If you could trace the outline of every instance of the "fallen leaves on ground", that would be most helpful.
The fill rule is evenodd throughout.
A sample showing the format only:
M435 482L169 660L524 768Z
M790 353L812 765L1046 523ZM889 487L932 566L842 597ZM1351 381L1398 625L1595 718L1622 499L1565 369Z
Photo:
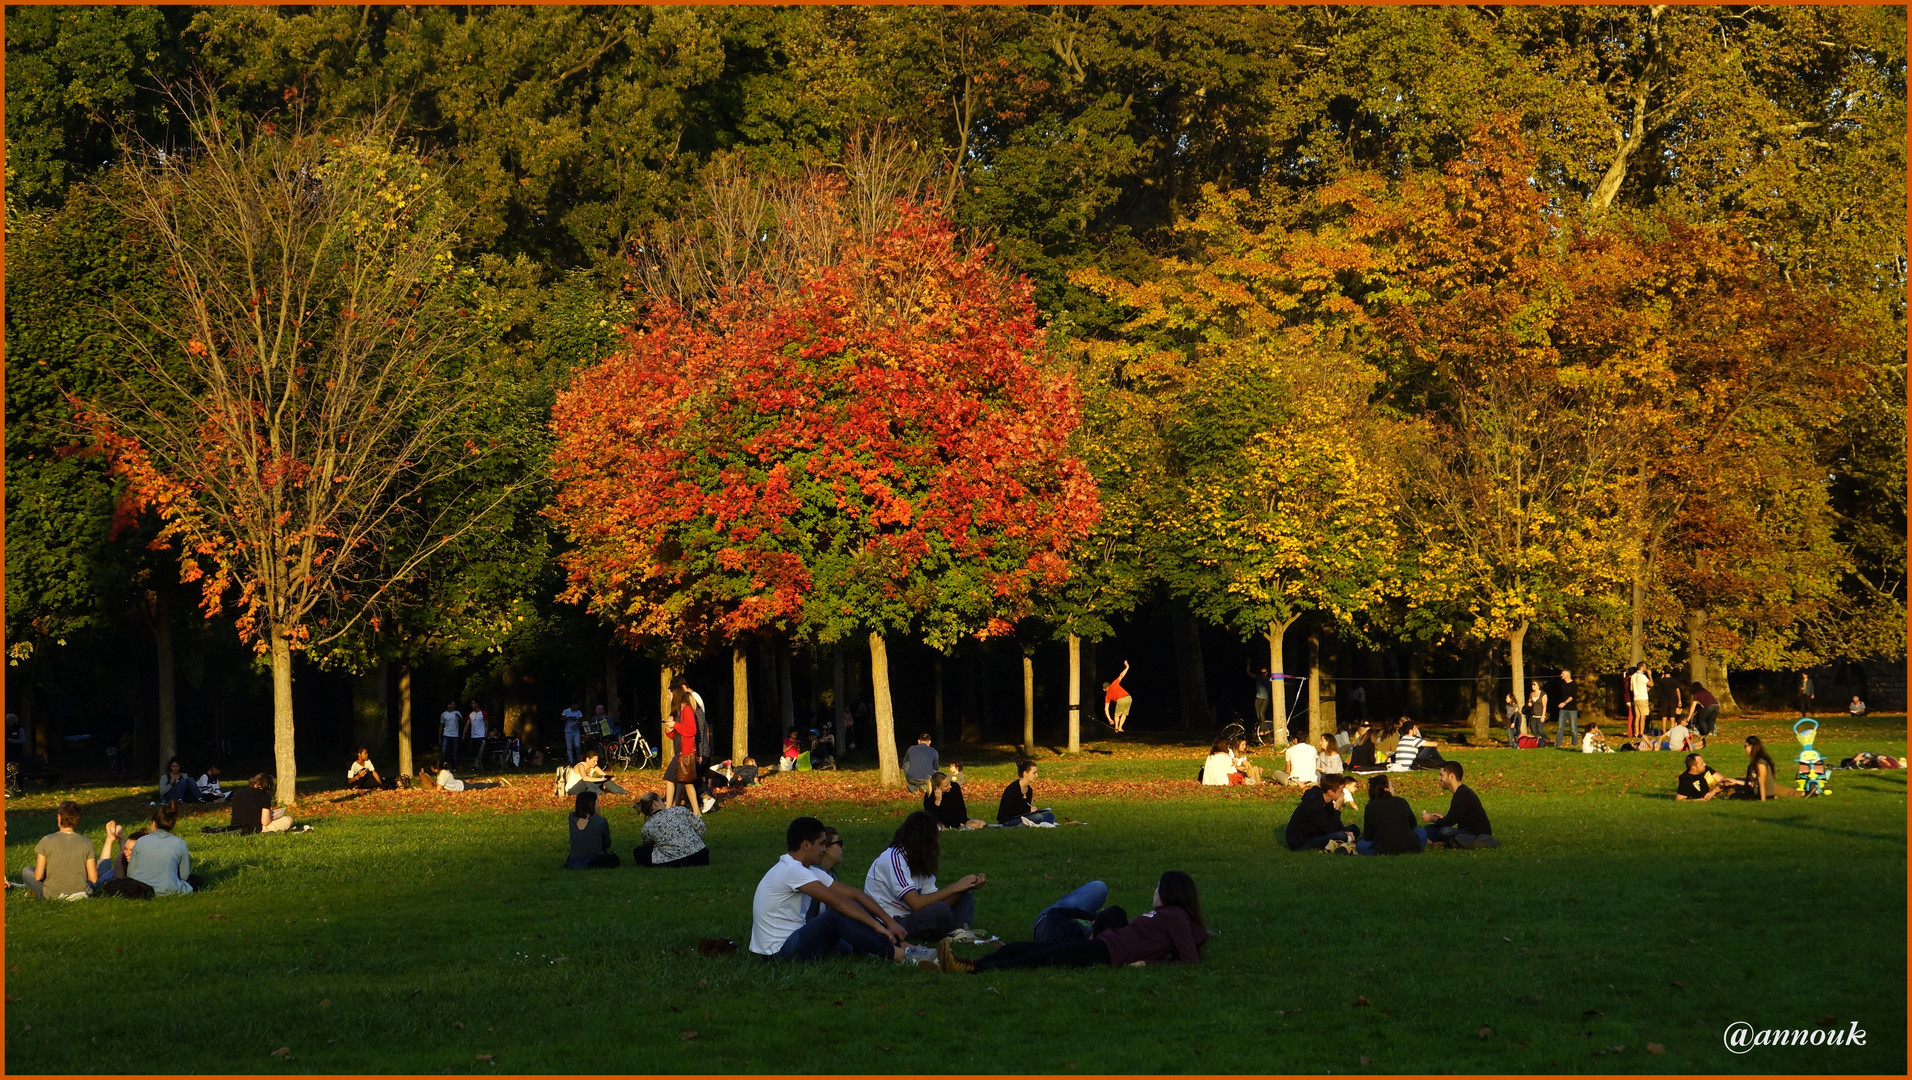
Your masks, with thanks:
M282 1058L288 1060L292 1058L292 1053L289 1047L283 1046L272 1052L270 1056Z
M1494 1029L1489 1026L1483 1025L1477 1030L1477 1038L1484 1040L1491 1038L1495 1034Z
M1666 1053L1663 1045L1656 1042L1650 1042L1646 1044L1646 1049L1648 1053L1657 1055Z

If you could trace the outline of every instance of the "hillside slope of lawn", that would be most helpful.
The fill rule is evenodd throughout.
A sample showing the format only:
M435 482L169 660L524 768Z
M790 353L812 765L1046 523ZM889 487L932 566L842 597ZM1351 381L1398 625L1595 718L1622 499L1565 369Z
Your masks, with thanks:
M314 832L264 838L199 834L224 811L206 807L180 825L210 886L197 896L150 902L35 903L14 892L6 903L8 1072L1046 1073L1327 1072L1905 1072L1906 772L1836 773L1829 797L1754 803L1673 803L1678 755L1459 750L1504 847L1383 859L1288 853L1278 839L1296 795L1273 789L1201 789L1190 780L1202 749L1108 742L1073 760L1042 757L1041 801L1087 825L944 835L944 876L984 871L977 926L1011 940L1027 937L1036 911L1077 883L1100 877L1133 915L1165 868L1196 878L1213 935L1201 966L939 975L855 958L803 967L766 964L746 953L751 893L796 813L814 812L846 834L845 876L856 884L912 801L874 788L867 772L781 776L709 818L713 866L691 871L561 872L563 807L538 775L462 795L402 791L345 799L314 784L299 808ZM95 843L108 816L138 822L147 793L101 786L10 800L6 866L17 877L62 796L80 799ZM1862 1027L1866 1045L1724 1051L1722 1029L1740 1019L1759 1027ZM1860 749L1904 753L1904 717L1828 721L1821 747L1835 761ZM1759 731L1790 778L1795 746L1780 719L1728 723L1708 758L1729 775L1741 770L1740 736ZM1005 750L968 748L971 809L988 817L1011 770ZM1445 808L1431 773L1397 785L1417 810ZM621 799L610 810L614 838L627 860L639 818ZM736 938L735 955L700 957L699 938Z

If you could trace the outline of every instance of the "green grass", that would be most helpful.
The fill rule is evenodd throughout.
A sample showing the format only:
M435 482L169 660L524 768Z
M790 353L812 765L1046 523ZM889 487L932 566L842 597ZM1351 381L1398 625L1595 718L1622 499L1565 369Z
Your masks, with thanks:
M857 801L858 776L817 778L843 787L843 802L743 802L711 818L712 868L679 872L561 872L561 810L369 814L321 819L313 834L244 839L182 829L212 887L198 896L145 903L7 901L6 1062L8 1072L1084 1072L1905 1072L1906 773L1838 773L1825 799L1688 805L1670 801L1675 755L1462 752L1505 847L1389 860L1290 854L1277 841L1294 797L1265 791L1199 789L1187 780L1200 753L1096 744L1117 753L1044 763L1059 809L1090 824L1049 830L994 830L945 838L945 874L987 871L977 924L1011 939L1026 937L1036 910L1082 880L1100 876L1133 913L1164 868L1194 874L1215 935L1200 966L939 976L863 960L771 967L745 954L750 896L794 813L813 810L845 831L847 877L856 884L908 804ZM1721 1030L1737 1019L1765 1028L1860 1024L1866 1046L1724 1052ZM1829 722L1821 745L1835 760L1858 749L1903 750L1903 717ZM37 793L9 804L7 866L18 874L60 793ZM1729 725L1711 760L1737 773L1739 733L1767 734L1787 776L1793 745L1775 721ZM101 787L80 792L95 841L107 814L131 817L133 792ZM973 798L980 809L1009 774L1001 753L970 755ZM1400 786L1417 809L1441 809L1431 776L1414 774ZM698 937L737 938L737 955L699 958ZM635 815L620 806L611 821L625 854L636 838Z

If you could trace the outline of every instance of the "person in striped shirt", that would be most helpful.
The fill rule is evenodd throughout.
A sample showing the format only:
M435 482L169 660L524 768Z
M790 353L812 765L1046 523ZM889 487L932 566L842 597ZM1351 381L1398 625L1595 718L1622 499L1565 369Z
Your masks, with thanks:
M908 930L910 938L931 943L950 935L959 940L973 940L976 935L969 931L975 908L974 890L987 882L984 874L969 874L940 889L935 878L940 868L940 830L936 819L923 810L909 814L893 836L891 845L878 855L867 873L864 891L889 915Z
M1415 768L1436 769L1444 763L1432 740L1424 739L1420 734L1417 722L1403 717L1401 736L1390 758L1388 772L1404 772Z

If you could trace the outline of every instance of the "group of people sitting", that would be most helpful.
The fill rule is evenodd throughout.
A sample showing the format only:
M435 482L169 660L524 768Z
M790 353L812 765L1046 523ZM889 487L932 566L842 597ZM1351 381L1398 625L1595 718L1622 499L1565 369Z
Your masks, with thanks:
M1776 780L1774 762L1758 736L1746 736L1745 749L1748 761L1744 777L1737 779L1725 777L1710 768L1701 754L1695 752L1686 754L1685 768L1676 779L1676 801L1706 801L1719 797L1747 800L1763 801L1780 796L1784 790Z
M750 952L770 960L805 961L853 953L955 973L1056 966L1085 967L1199 961L1207 936L1193 879L1183 872L1169 871L1160 878L1149 911L1131 921L1119 907L1105 907L1109 889L1102 881L1087 881L1036 915L1030 940L1006 944L975 961L954 956L951 943L994 941L973 928L977 891L988 885L985 873L966 874L945 887L939 885L941 823L926 810L911 813L870 865L861 890L834 874L846 854L840 832L814 817L797 817L786 830L786 851L761 879L753 896Z
M34 866L24 870L18 882L8 880L7 887L23 887L33 898L83 901L93 895L135 899L188 894L205 887L202 878L192 872L190 855L184 840L175 834L180 804L170 801L157 806L153 813L150 828L142 828L128 835L116 821L106 822L103 845L96 850L91 840L79 832L81 809L74 800L64 800L56 810L57 831L42 838L36 846Z
M1378 728L1364 720L1352 734L1341 732L1321 735L1316 742L1296 741L1282 751L1286 770L1262 770L1250 760L1246 740L1239 737L1216 739L1197 777L1204 786L1248 785L1270 783L1311 787L1324 776L1439 769L1444 762L1435 741L1421 735L1418 722L1404 716L1396 723Z
M1312 850L1363 855L1420 854L1430 843L1464 849L1499 847L1488 817L1476 792L1463 782L1465 770L1459 761L1444 761L1440 767L1440 785L1452 796L1446 814L1421 813L1424 826L1417 826L1410 804L1394 793L1391 777L1385 773L1369 776L1369 802L1362 827L1342 821L1341 811L1357 809L1352 778L1341 774L1323 774L1304 794L1289 820L1283 839L1292 851Z
M778 763L778 771L828 770L837 768L837 753L834 733L827 724L822 730L814 728L803 731L792 729L786 733Z
M652 791L639 798L636 807L645 819L640 834L644 842L632 851L632 865L640 867L675 868L711 865L704 819L688 805L665 805L662 797ZM574 808L567 817L568 855L563 865L567 869L604 869L620 867L622 861L613 849L608 820L599 810L599 791L586 789L576 793Z
M178 757L171 757L159 782L155 806L170 802L188 804L224 800L232 794L222 789L219 781L220 771L218 765L210 765L195 779L184 769Z

